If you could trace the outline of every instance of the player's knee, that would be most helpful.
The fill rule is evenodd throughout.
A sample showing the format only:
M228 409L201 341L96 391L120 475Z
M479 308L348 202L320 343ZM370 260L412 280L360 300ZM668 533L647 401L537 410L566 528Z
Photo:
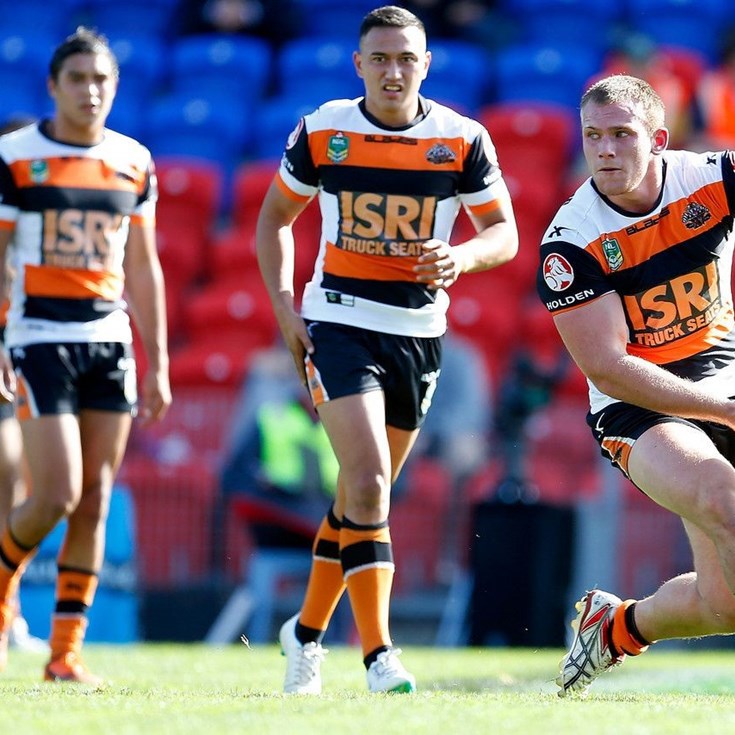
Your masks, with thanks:
M726 539L731 543L735 530L735 478L732 473L718 472L712 474L698 495L696 510L698 517L697 521L717 544L719 538Z
M41 525L49 529L53 528L57 523L66 518L74 511L79 499L70 493L56 495L37 507L36 515Z
M389 484L383 476L367 473L354 478L352 484L345 487L349 500L349 505L363 513L371 515L378 514L382 517L386 514L389 500Z

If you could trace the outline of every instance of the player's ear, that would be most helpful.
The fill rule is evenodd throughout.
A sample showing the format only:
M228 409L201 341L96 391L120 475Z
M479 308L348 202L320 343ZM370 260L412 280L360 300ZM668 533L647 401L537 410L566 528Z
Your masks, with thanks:
M652 152L656 154L660 154L667 148L669 141L669 132L667 128L659 128L654 133L652 140Z
M358 77L363 78L362 67L362 60L361 55L359 51L353 51L353 63Z

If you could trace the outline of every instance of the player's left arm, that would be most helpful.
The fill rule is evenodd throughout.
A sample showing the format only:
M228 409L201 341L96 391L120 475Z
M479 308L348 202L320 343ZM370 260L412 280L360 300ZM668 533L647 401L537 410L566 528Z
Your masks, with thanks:
M144 423L163 418L172 400L169 379L169 363L167 347L167 331L164 278L157 252L155 238L155 228L151 225L132 222L130 226L124 264L127 299L147 357L148 367L141 384L138 413Z

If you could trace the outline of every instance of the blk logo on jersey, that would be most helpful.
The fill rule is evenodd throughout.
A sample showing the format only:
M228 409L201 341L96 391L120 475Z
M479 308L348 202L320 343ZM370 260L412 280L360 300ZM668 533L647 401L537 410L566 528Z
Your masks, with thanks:
M452 162L456 160L456 155L446 144L440 143L436 143L426 152L426 159L431 163L436 164L440 164Z
M560 292L565 290L571 286L574 280L574 272L572 267L565 257L557 253L552 253L545 258L543 264L543 277L545 282L550 289L556 292Z
M691 202L687 206L682 216L682 223L689 229L697 229L705 224L711 218L711 214L707 207L695 202Z
M337 247L346 251L385 256L419 256L422 252L422 242L432 237L437 202L436 197L390 195L342 191L339 198L341 227Z

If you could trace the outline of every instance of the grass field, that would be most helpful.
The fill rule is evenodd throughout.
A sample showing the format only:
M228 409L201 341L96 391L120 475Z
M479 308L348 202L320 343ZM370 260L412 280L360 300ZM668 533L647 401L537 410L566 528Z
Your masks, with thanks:
M246 647L240 644L219 648L191 645L146 644L133 646L87 646L85 658L92 669L109 680L105 689L91 691L73 687L39 683L44 656L11 651L10 665L0 679L0 733L64 735L158 735L201 734L310 735L373 733L377 735L497 735L558 735L590 732L596 735L689 735L735 733L735 651L653 651L599 678L587 699L559 700L552 680L562 651L514 649L461 649L405 648L402 659L417 676L420 691L415 695L367 695L358 649L333 646L323 668L325 693L319 698L287 697L280 694L284 662L275 646Z

